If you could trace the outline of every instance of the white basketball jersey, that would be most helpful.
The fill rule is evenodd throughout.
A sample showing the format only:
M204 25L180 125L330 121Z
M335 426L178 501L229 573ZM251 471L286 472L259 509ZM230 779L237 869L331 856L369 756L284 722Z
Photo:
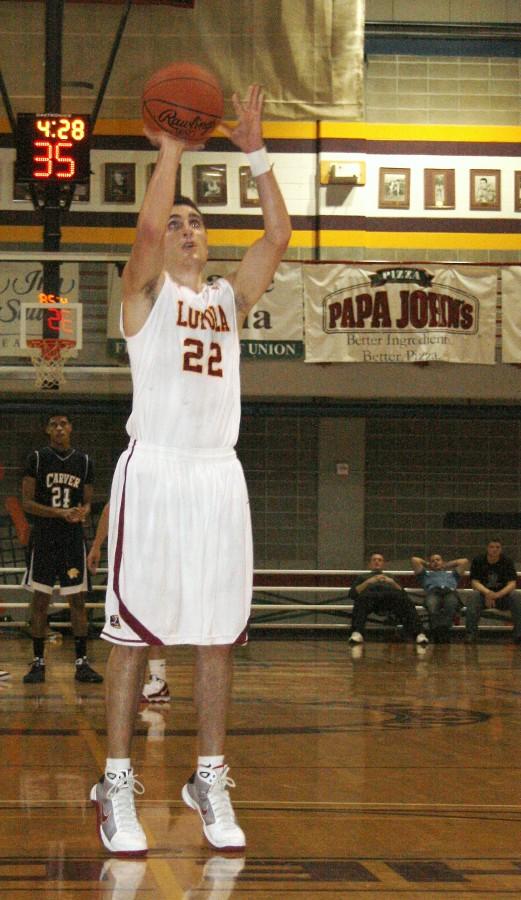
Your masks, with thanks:
M240 420L240 346L237 326L234 292L225 278L204 286L200 294L178 284L166 275L164 285L144 325L136 335L126 338L130 360L133 384L133 408L126 427L131 438L151 445L184 448L212 448L233 447L237 442Z

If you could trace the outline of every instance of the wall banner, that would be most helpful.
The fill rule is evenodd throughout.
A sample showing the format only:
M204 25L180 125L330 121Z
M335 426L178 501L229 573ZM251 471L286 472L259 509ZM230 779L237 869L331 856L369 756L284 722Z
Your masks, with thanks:
M249 313L241 332L241 351L243 359L287 360L300 359L304 357L304 342L302 268L298 263L281 263L276 271L272 284Z
M502 269L502 361L506 363L521 363L521 266L513 266Z
M16 357L27 356L27 351L20 348L21 308L22 303L39 303L39 295L43 290L43 265L37 261L6 261L0 265L0 357ZM79 265L75 263L60 263L60 296L67 298L70 303L79 302ZM44 305L41 309L34 310L34 316L43 316Z
M495 359L497 270L474 267L450 267L399 265L357 267L338 264L302 266L305 306L306 362L341 362L402 363L440 361L458 363L494 364Z
M241 353L243 359L290 360L302 358L304 354L303 323L302 272L300 264L282 263L278 268L272 284L249 313L241 333ZM119 311L121 300L121 280L116 264L109 274L109 300L107 342L109 355L126 362L126 344L119 331ZM238 268L238 261L210 261L205 269L208 278L224 277Z
M120 327L121 289L124 262L119 263L108 264L107 269L107 354L120 363L128 365L129 361L125 340L121 334Z
M243 359L283 360L303 358L304 353L303 318L302 273L300 264L290 263L281 263L278 267L271 285L248 314L241 333L241 354ZM206 273L209 278L227 275L238 268L238 261L211 261L206 268Z

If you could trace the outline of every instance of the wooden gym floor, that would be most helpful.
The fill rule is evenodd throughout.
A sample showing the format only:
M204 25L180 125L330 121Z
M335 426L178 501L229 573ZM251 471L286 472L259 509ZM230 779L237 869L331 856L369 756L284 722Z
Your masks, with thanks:
M179 791L194 765L194 722L191 700L191 649L170 650L169 681L173 701L166 707L141 709L133 762L147 790L138 807L152 847L147 861L111 860L98 842L88 791L101 772L105 754L103 686L74 683L71 640L47 646L47 684L27 686L21 683L32 649L26 637L0 637L0 662L13 676L0 686L1 777L0 782L0 897L4 900L179 900L235 900L365 898L453 898L521 896L521 649L500 638L469 647L457 642L431 647L419 656L413 644L367 643L360 658L353 658L344 637L262 640L254 636L249 646L238 651L228 755L237 787L232 795L249 843L245 857L215 855L204 845L196 815L181 804ZM91 659L103 672L108 648L103 641L91 643Z

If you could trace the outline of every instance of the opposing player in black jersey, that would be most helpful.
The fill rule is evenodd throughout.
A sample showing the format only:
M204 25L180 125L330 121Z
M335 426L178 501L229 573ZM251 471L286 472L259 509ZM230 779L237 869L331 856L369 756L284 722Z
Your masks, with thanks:
M23 679L25 683L45 682L44 640L47 624L47 613L55 582L59 582L60 592L69 601L76 656L75 679L81 682L100 682L104 679L90 667L86 654L88 624L84 596L88 583L83 523L89 513L93 490L93 465L88 455L71 447L72 424L66 414L52 414L47 421L46 433L49 437L49 445L30 454L25 467L22 487L24 511L34 518L29 550L29 559L24 583L33 593L31 631L33 639L34 659L30 669Z

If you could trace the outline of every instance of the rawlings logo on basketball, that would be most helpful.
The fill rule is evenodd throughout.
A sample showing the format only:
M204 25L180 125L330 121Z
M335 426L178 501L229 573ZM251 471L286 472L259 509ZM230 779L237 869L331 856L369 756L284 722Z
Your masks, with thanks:
M144 86L142 101L143 120L148 129L155 131L162 130L176 138L195 144L205 141L209 135L222 119L224 108L224 99L221 87L215 76L201 66L185 62L178 62L165 67L154 73Z
M195 134L200 138L212 131L215 126L215 117L203 119L200 115L184 111L185 119L178 109L170 104L166 104L159 98L152 98L145 103L145 107L148 113L160 127L182 138L191 137Z

